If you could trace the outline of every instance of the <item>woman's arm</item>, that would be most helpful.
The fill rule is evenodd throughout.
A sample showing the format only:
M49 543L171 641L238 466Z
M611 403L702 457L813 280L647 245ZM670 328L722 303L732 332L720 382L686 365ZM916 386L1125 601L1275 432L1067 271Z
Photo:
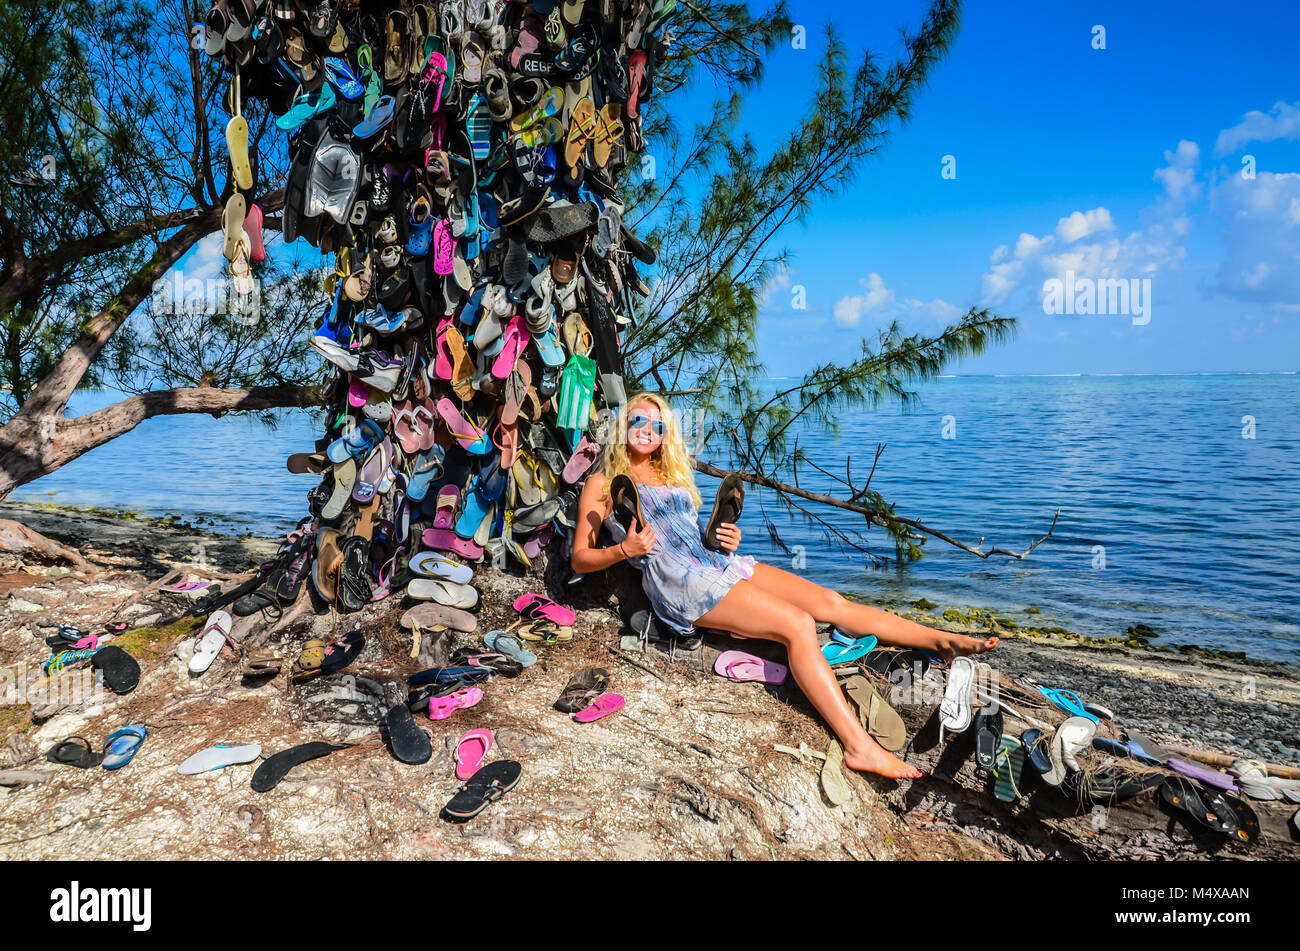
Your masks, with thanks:
M575 527L571 563L572 570L580 574L602 570L627 558L647 555L653 551L656 543L653 527L647 523L639 531L634 523L624 540L616 545L601 548L596 546L602 521L612 509L612 501L600 498L609 479L598 472L588 478L579 501L578 523Z

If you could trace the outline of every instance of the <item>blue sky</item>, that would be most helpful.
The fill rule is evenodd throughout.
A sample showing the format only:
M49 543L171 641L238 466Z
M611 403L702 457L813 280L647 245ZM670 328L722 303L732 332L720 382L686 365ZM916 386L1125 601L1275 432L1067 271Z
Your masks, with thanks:
M761 351L773 375L797 374L828 353L843 354L894 316L910 330L933 329L975 304L1022 318L1018 340L957 368L962 373L1265 371L1297 369L1300 357L1300 92L1296 87L1294 38L1300 34L1300 7L1278 2L1238 7L1196 3L1040 3L983 1L967 4L955 47L916 102L911 125L894 129L888 144L835 200L824 203L780 241L792 253L791 271L772 286L760 327ZM769 61L765 83L749 97L743 127L765 151L792 126L813 95L829 20L856 63L866 47L893 57L900 27L919 25L926 5L912 0L881 6L791 0L794 22L807 26L807 49L783 49ZM1135 325L1132 316L1060 316L1043 314L1043 281L1070 270L1083 279L1151 279L1149 323ZM792 310L790 285L806 288L807 310ZM706 95L680 98L684 110L708 105ZM955 157L956 178L940 176L944 155ZM1255 157L1255 179L1240 175L1245 153ZM1105 50L1093 49L1093 26L1105 27Z

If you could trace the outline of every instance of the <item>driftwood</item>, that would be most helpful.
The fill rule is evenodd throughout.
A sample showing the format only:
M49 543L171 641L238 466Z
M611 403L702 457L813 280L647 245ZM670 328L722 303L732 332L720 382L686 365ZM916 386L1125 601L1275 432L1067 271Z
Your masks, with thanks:
M1287 825L1296 805L1246 799L1259 818L1261 838L1250 847L1188 826L1162 803L1156 788L1123 803L1081 803L1068 792L1044 785L1026 764L1022 789L1026 795L1014 803L1001 802L992 794L993 779L975 765L973 728L938 743L938 707L901 705L897 709L907 725L911 744L905 758L927 774L898 794L896 808L906 823L958 826L964 834L991 845L1010 856L1029 861L1048 858L1149 860L1209 858L1250 859L1295 859L1300 856L1300 843L1293 841ZM1115 761L1099 753L1084 753L1079 758L1085 768ZM1005 731L1019 735L1024 725L1007 715ZM1035 710L1035 714L1056 723L1060 716Z
M79 570L90 572L99 572L97 568L89 562L76 550L55 542L15 521L7 519L0 519L0 550L25 558L34 556L45 561L70 563Z

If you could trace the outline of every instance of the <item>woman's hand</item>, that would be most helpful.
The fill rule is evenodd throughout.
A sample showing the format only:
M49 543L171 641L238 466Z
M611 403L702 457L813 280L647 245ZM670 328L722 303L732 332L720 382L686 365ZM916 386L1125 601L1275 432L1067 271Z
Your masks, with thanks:
M622 543L623 550L630 558L649 554L655 547L655 534L651 525L647 523L642 530L638 531L635 522L630 526L627 536Z
M721 548L729 553L736 552L742 536L741 530L733 523L722 522L717 525L715 533Z

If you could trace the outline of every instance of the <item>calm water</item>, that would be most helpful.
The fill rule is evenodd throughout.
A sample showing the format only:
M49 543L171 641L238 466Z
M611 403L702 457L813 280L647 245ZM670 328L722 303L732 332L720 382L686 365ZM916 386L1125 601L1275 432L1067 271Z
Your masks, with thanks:
M803 546L807 575L822 584L872 597L904 597L1015 610L1031 606L1075 630L1097 635L1118 634L1143 621L1167 639L1300 662L1300 541L1295 506L1300 497L1300 375L1087 377L955 377L925 386L920 408L908 415L891 409L844 418L839 439L806 432L799 442L819 465L840 472L847 453L859 478L869 470L877 442L888 444L871 485L893 501L899 514L919 519L957 538L1018 550L1046 530L1057 507L1062 510L1055 534L1024 561L998 557L983 560L931 539L924 559L903 569L871 567L868 560L757 491L746 496L743 550L784 568L791 560L769 539L765 515L790 547ZM195 416L158 418L13 495L16 500L116 507L151 514L178 513L211 520L219 531L280 532L303 514L311 477L289 475L282 462L289 452L311 450L316 423L309 413L294 410L273 430L254 420ZM116 394L87 392L74 399L72 413L111 403ZM830 509L824 516L845 533L861 531L862 521L852 514ZM880 529L865 534L872 552L892 556L892 547ZM831 487L812 470L801 471L800 484L815 490ZM1245 416L1254 417L1255 439L1242 438ZM699 478L708 506L715 480Z

